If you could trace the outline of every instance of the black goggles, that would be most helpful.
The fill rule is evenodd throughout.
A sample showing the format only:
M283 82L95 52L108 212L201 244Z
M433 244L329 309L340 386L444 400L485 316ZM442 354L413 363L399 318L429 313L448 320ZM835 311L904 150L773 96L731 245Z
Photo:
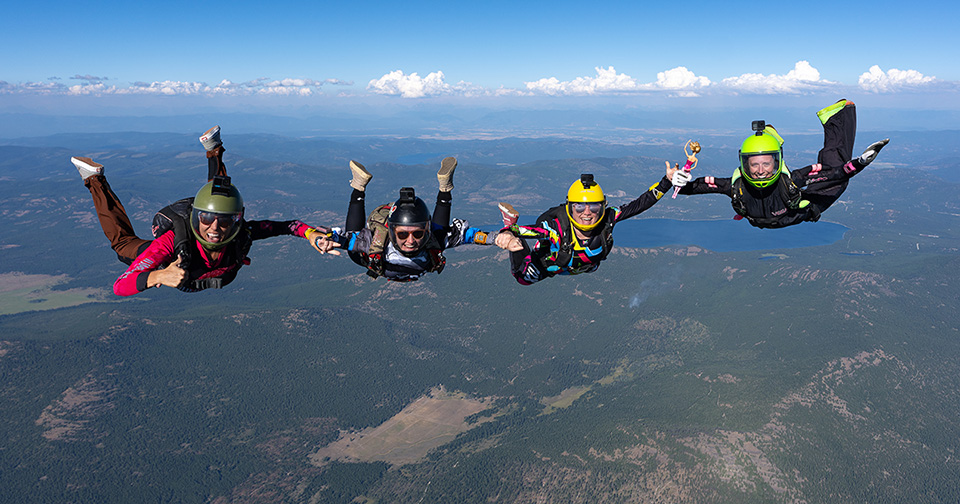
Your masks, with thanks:
M425 230L417 230L413 231L396 231L395 234L397 239L402 241L407 239L411 235L417 240L421 239L425 236L426 232Z
M219 220L221 224L226 224L233 225L240 221L240 213L232 213L228 214L204 211L198 211L198 220L205 225L212 225L215 221Z

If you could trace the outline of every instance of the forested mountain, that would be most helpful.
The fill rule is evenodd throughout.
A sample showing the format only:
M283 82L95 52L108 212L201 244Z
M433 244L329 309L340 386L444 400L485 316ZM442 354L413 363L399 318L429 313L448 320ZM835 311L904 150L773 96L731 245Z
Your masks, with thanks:
M510 276L507 255L494 247L465 246L448 251L445 271L406 285L371 279L346 257L319 256L302 240L286 236L254 243L249 264L228 288L187 295L166 287L119 299L110 288L122 269L98 226L89 195L68 158L87 154L106 165L107 177L143 236L156 209L194 192L205 180L206 162L194 135L147 134L59 135L0 145L0 212L6 223L0 243L0 500L12 502L885 502L956 502L960 497L960 281L957 132L926 133L861 132L857 148L888 135L892 142L823 219L849 228L840 240L828 245L725 252L710 250L710 237L664 246L618 247L595 274L555 278L524 288ZM248 218L301 219L311 224L342 225L349 193L347 159L363 161L374 175L367 202L391 202L400 186L411 185L431 203L441 157L458 155L453 215L494 231L498 226L497 201L511 201L527 219L562 201L567 186L582 173L594 173L613 205L632 200L662 176L665 161L681 161L684 138L670 134L638 144L522 139L445 141L372 138L311 139L223 133L228 170L245 197ZM703 220L728 220L733 214L728 199L718 196L666 198L636 219ZM695 175L728 176L735 166L739 137L719 135L699 139L705 148ZM787 163L798 168L816 159L817 135L788 137Z

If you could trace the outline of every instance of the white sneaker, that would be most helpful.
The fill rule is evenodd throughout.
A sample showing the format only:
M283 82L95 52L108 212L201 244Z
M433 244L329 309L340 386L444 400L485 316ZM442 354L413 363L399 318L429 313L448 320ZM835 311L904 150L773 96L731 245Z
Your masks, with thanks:
M516 224L519 217L519 213L508 203L504 203L502 202L497 204L502 216L504 228L510 227Z
M92 176L98 175L102 175L103 171L103 165L97 163L88 157L71 157L71 161L79 171L83 180L85 180Z
M200 136L199 140L207 152L210 151L222 145L220 137L220 127L218 125L209 129Z

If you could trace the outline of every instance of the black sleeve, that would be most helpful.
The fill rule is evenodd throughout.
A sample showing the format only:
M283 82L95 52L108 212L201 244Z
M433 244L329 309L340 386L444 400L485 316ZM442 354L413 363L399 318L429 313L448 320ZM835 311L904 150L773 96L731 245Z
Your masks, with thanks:
M627 219L639 214L653 206L672 186L671 182L664 176L658 183L650 187L649 189L634 200L614 210L615 212L615 223Z
M732 193L732 178L728 177L721 178L715 177L700 177L689 182L680 189L679 194L688 195L715 193L721 193L730 196Z
M844 180L855 174L858 170L854 163L848 163L841 167L829 167L818 164L805 167L791 172L791 179L797 186L802 188L814 183Z

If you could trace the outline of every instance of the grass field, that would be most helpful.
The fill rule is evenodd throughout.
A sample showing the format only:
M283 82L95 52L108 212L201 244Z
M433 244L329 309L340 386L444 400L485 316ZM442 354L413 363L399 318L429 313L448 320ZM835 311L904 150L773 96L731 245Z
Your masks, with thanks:
M103 289L93 288L80 288L61 290L52 290L54 286L64 283L69 279L66 275L31 275L13 272L0 274L0 315L7 315L30 311L50 310L106 300L107 294Z

